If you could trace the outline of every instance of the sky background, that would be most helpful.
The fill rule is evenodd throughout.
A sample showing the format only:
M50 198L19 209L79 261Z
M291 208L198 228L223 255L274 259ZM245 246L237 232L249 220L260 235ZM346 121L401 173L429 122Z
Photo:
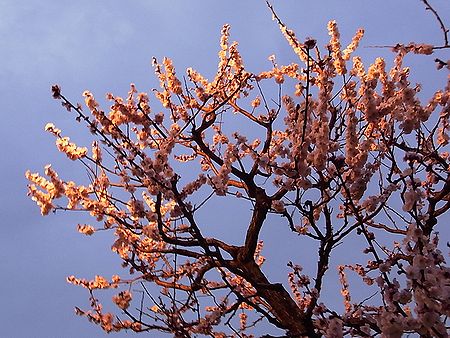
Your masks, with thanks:
M53 137L42 130L46 122L52 122L74 140L89 144L86 131L51 97L50 86L58 82L65 95L76 101L82 101L81 93L87 88L101 99L108 92L125 96L132 81L141 92L157 86L151 65L151 56L172 58L179 75L189 66L210 77L216 69L220 30L224 23L232 24L232 40L239 41L240 51L248 70L256 73L270 67L267 57L275 53L280 64L295 61L294 56L262 0L192 1L134 1L0 0L0 133L3 155L1 160L0 233L0 336L14 338L37 337L102 337L106 335L100 329L74 314L73 307L87 308L87 294L84 289L68 285L64 279L70 274L91 279L96 273L108 277L121 271L118 258L110 251L111 235L104 232L88 238L76 232L75 227L80 220L75 214L59 214L41 217L38 208L26 195L25 170L43 172L44 165L51 163L63 178L85 178L80 166L68 160L55 149ZM362 55L367 64L379 55L389 55L389 51L368 47L414 41L442 45L442 34L436 21L419 0L371 1L330 0L326 1L272 0L279 15L301 40L309 36L316 38L321 47L327 42L326 22L331 19L337 19L343 41L348 42L359 27L365 27L366 35L357 54ZM443 85L446 73L436 71L431 57L418 56L411 60L416 72L413 79L424 84L424 95ZM292 242L284 242L283 233L269 228L265 235L272 237L273 252L281 258ZM446 21L450 23L450 0L430 0ZM286 279L285 272L269 265L269 276ZM448 50L435 55L445 60L449 58ZM112 337L130 336L134 334L118 333ZM287 244L279 248L277 240Z

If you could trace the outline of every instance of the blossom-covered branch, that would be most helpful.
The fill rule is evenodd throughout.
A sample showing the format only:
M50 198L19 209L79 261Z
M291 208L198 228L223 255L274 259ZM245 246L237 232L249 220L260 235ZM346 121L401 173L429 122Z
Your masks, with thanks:
M267 332L266 337L281 335L288 337L399 336L413 332L425 337L447 337L450 296L449 274L437 232L450 206L449 150L450 79L425 102L419 97L421 86L410 84L410 69L404 65L406 54L426 58L436 46L412 43L394 46L392 66L381 57L366 66L356 52L365 30L361 29L344 45L336 20L328 22L329 43L321 50L312 37L301 42L268 5L297 61L280 66L273 55L268 70L256 74L246 70L236 42L230 42L230 25L222 27L217 72L211 81L190 67L182 81L169 58L153 62L160 88L153 90L154 99L132 85L124 98L108 93L109 111L104 111L91 92L84 91L85 108L68 100L57 85L52 87L53 97L90 130L94 142L88 147L77 146L51 122L44 129L55 137L58 150L85 167L90 181L85 185L64 179L49 165L45 167L45 176L27 171L29 194L44 215L60 210L86 212L94 218L92 224L77 224L78 232L90 236L101 230L114 232L112 250L120 256L125 270L122 277L85 279L69 276L68 282L88 289L92 309L75 311L109 332L132 329L137 332L160 331L179 337L254 337L254 332ZM264 241L264 228L278 216L278 223L312 251L303 259L314 262L314 270L306 272L307 262L286 256L288 275L273 282L265 270ZM210 200L219 200L224 206L237 199L242 207L242 237L230 242L226 220L215 217ZM356 241L364 252L352 263L334 256L337 246L347 246ZM112 299L121 315L105 312L98 296L103 289L119 289ZM342 307L324 296L329 281L335 277L342 297ZM352 283L365 286L362 299L352 293Z

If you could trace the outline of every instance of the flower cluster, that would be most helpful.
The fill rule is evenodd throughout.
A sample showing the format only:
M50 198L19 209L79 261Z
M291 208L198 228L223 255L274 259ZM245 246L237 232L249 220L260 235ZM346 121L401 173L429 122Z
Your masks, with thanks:
M344 57L342 56L340 40L340 36L336 21L332 20L334 21L329 21L327 28L328 28L328 33L331 37L330 42L330 50L332 54L334 61L334 66L336 70L337 74L342 75L347 73L347 71ZM354 39L356 45L359 38ZM352 49L348 49L348 53L349 55ZM346 56L347 59L350 56Z
M80 224L78 225L77 226L77 230L81 233L89 236L95 233L95 228L90 225L84 224Z
M68 158L72 160L76 160L86 156L87 152L87 148L85 147L79 147L74 143L70 142L70 138L68 137L60 137L62 138L57 138L56 143L58 150L66 154Z
M130 291L123 291L113 297L113 302L120 308L124 310L128 308L132 299L132 295Z
M28 180L33 183L28 185L29 190L29 194L32 198L38 205L41 209L42 215L47 215L54 207L53 202L52 204L53 199L60 198L65 192L65 187L64 183L60 180L57 174L51 167L51 165L47 165L45 168L45 173L50 179L50 181L41 176L37 173L32 173L28 170L25 175ZM44 191L38 189L38 187L44 190Z
M80 285L90 290L98 289L102 289L115 288L119 285L117 284L120 279L118 276L113 276L112 281L113 282L108 282L104 277L97 275L95 276L94 280L79 279L72 275L72 276L67 277L67 282L76 285Z

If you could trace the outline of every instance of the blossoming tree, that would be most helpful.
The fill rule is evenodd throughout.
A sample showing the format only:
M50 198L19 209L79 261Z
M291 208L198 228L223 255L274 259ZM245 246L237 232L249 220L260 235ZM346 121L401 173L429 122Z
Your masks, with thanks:
M437 229L443 216L450 208L449 136L450 126L450 81L424 104L417 98L421 87L408 82L409 68L404 66L404 57L410 53L430 55L438 47L414 43L393 46L394 58L390 70L382 57L365 66L361 58L353 55L364 33L359 29L348 46L342 47L336 21L328 22L330 43L321 51L312 38L300 42L273 12L283 34L299 61L280 66L272 56L272 69L255 75L245 68L235 42L229 43L229 25L222 28L217 73L211 81L190 67L185 78L179 78L170 59L153 63L161 87L153 92L163 108L161 113L152 108L148 93L139 93L133 84L125 99L108 93L111 106L108 113L103 110L89 91L84 92L85 108L68 100L57 85L52 87L54 97L90 129L94 139L91 149L77 146L51 123L44 128L55 136L58 149L70 159L81 161L88 171L91 184L83 185L61 179L49 164L45 169L45 177L28 171L29 193L44 215L57 210L85 210L95 219L93 225L79 224L78 231L91 236L97 229L110 229L116 237L111 249L118 254L129 273L107 279L98 275L92 281L69 276L68 282L87 288L92 308L75 310L108 332L129 329L139 332L160 331L179 337L253 337L255 332L292 337L342 337L346 335L362 337L399 337L404 333L416 333L424 337L446 337L450 307L450 271L440 250ZM316 248L307 259L316 256L315 273L305 275L300 262L285 261L290 270L285 283L272 283L264 272L262 230L269 216L279 216L281 226L286 226L298 240L314 243ZM225 204L231 198L240 199L243 209L250 210L248 222L241 224L245 234L235 245L220 238L205 235L209 227L221 227L220 218L206 223L200 211L207 207L211 199L222 199ZM350 238L366 247L360 261L350 264L334 263L332 254L338 245L348 246ZM342 309L322 296L325 280L333 276L330 268L337 269L343 303ZM355 274L368 288L367 298L355 302L350 291L348 274ZM113 301L118 307L118 316L104 310L98 298L99 289L116 289ZM268 98L267 83L271 84L279 93ZM448 61L436 60L440 68L450 68Z

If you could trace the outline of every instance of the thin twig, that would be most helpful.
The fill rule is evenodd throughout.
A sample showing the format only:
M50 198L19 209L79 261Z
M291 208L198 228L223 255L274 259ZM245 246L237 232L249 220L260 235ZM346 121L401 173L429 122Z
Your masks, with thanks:
M434 15L439 23L444 35L444 45L445 47L449 47L448 35L449 31L444 24L443 21L435 9L429 4L428 0L421 0L425 5L426 6L426 10L430 10Z

